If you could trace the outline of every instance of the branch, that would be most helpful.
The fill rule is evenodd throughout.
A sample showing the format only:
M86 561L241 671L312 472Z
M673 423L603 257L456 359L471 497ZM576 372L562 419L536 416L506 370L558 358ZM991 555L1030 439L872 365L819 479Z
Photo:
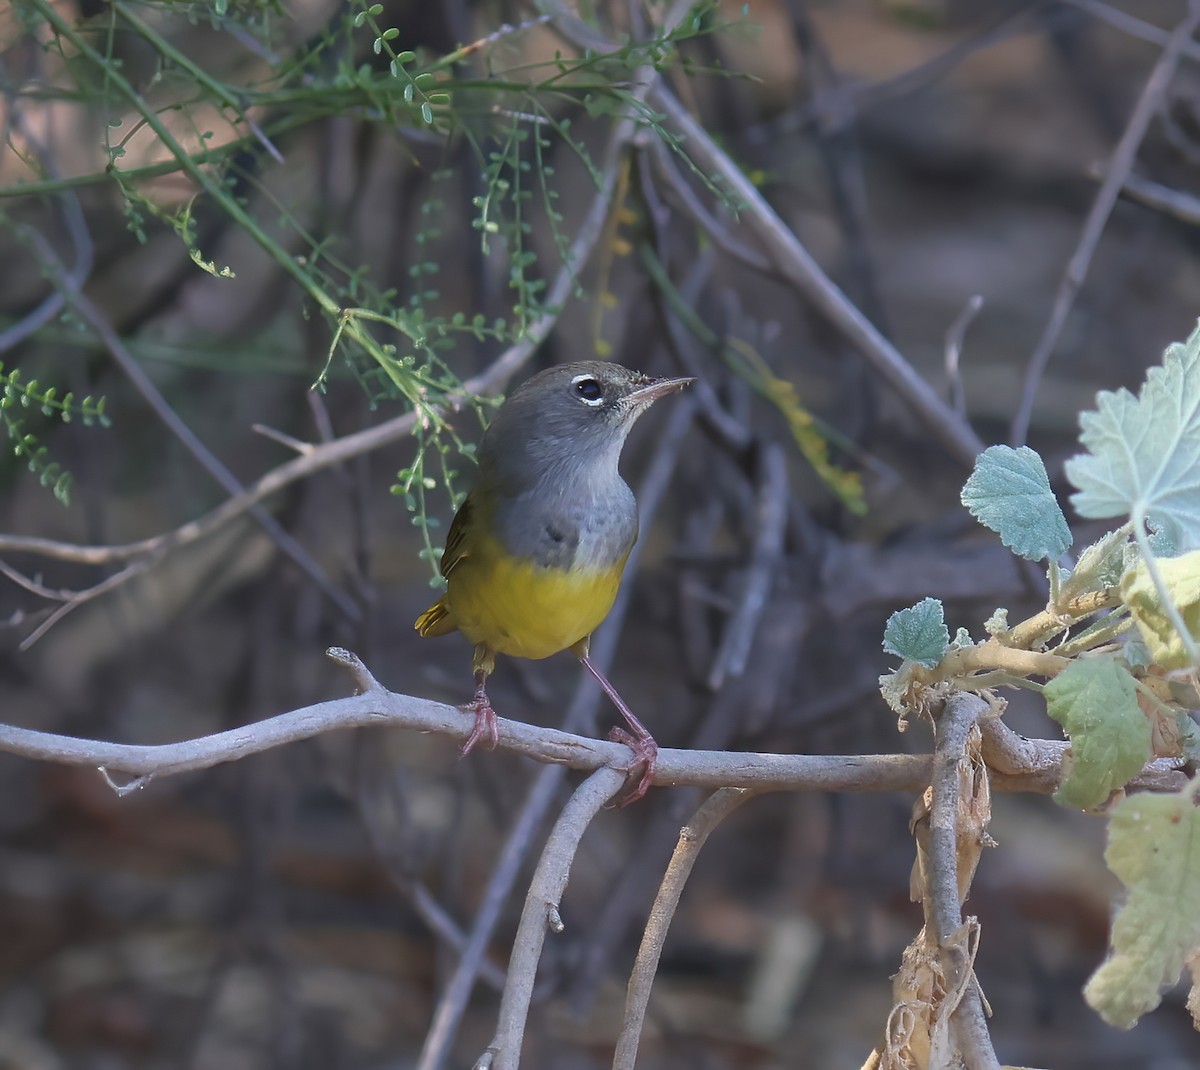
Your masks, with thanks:
M1099 0L1065 0L1069 5L1085 12L1094 18L1132 37L1163 47L1170 43L1171 33ZM1200 60L1200 46L1190 40L1185 43L1183 50L1184 54L1193 60Z
M655 77L647 96L648 103L665 115L667 123L685 138L687 151L698 168L731 192L738 202L740 218L762 243L767 255L782 276L801 292L863 355L914 412L928 430L960 463L969 468L984 445L968 425L953 411L828 276L747 177L678 100L661 77ZM561 9L553 20L557 30L576 45L606 54L618 48L573 14Z
M927 915L931 922L946 996L938 1009L935 1036L946 1035L955 1058L974 1070L1001 1070L985 1025L982 1029L982 997L972 969L973 949L972 932L978 928L974 918L963 921L961 907L974 874L974 861L983 845L990 811L986 769L974 770L969 739L989 705L977 696L959 692L950 696L937 719L925 880ZM964 803L960 789L964 782L977 778L983 804L972 808L983 825L964 819ZM970 862L970 872L960 871L959 860Z
M961 905L972 874L967 874L965 881L958 870L960 787L964 763L969 763L968 742L971 731L988 709L987 703L973 695L958 691L948 699L936 721L930 805L926 881L929 915L936 940L941 947L948 945L962 925Z
M1024 444L1027 436L1035 397L1043 374L1078 294L1087 276L1092 257L1133 164L1150 123L1157 113L1180 60L1200 20L1200 2L1190 0L1187 14L1175 29L1147 80L1134 110L1105 170L1104 179L1092 205L1075 250L1061 279L1050 318L1030 358L1025 374L1021 398L1012 422L1009 438L1012 445Z
M1061 779L1062 764L1071 744L1064 740L1030 739L1018 735L998 717L987 717L979 721L983 736L982 754L988 767L1003 778L992 785L1007 791L1022 791L1046 794L1056 791ZM1143 770L1126 785L1126 791L1179 792L1190 780L1179 759L1157 758L1147 763Z
M169 532L121 545L82 545L41 538L0 534L0 553L29 553L82 564L101 565L138 560L138 568L124 570L77 594L75 600L59 608L26 642L42 635L65 611L127 582L157 556L205 537L250 510L277 527L277 523L259 507L261 502L291 484L407 437L416 425L417 413L407 412L372 428L316 445L305 444L301 455L271 470L251 485L234 489L229 498L208 513ZM455 408L460 398L499 392L551 332L572 293L579 272L600 237L625 148L633 134L633 128L619 125L609 142L599 190L577 232L569 252L547 295L544 313L528 325L524 338L504 351L482 374L464 382L446 407ZM75 286L70 293L83 313L90 309L97 319L92 324L115 357L127 351L98 311Z
M548 838L528 892L515 938L508 970L508 978L501 1000L496 1034L484 1055L474 1064L477 1069L516 1070L538 962L543 948L547 926L561 933L563 925L558 908L579 843L587 827L599 811L622 787L624 775L612 769L601 769L588 778L575 792L564 808Z
M0 724L0 750L28 758L76 766L103 768L110 773L149 779L209 768L336 730L383 725L442 735L463 743L474 729L475 715L442 703L390 691L380 685L352 652L332 647L326 653L354 675L360 693L290 711L234 729L171 744L135 745L84 739ZM921 755L891 754L833 756L663 749L659 753L653 782L657 787L742 787L759 791L919 791L929 782L931 758ZM626 745L499 717L499 749L547 763L590 772L605 767L625 771L630 757ZM1001 772L992 781L997 790L1048 793L1055 787L1046 776L1006 775ZM1131 785L1154 790L1173 790L1174 776L1164 779L1169 760L1157 759ZM1064 746L1050 741L1037 741L1041 747Z
M743 673L756 635L783 560L784 540L790 499L786 456L779 443L771 443L763 447L760 459L761 468L755 512L755 536L742 592L735 610L728 619L717 654L708 675L707 685L714 692L721 687L727 676L738 677Z
M31 242L44 270L49 273L73 311L90 326L105 349L154 414L198 464L227 494L236 495L244 493L245 487L174 410L124 344L106 315L84 294L80 285L67 270L51 246L40 234L32 232ZM257 523L264 529L279 549L297 565L331 600L349 621L361 621L361 611L356 603L334 583L303 546L262 506L255 504L249 510Z
M0 724L0 750L37 760L101 768L112 774L149 779L209 768L338 729L383 725L439 734L464 742L474 727L474 715L449 705L389 691L377 682L355 654L333 647L326 653L353 674L360 693L298 709L241 727L176 743L145 746L82 739ZM921 756L885 755L837 757L714 752L662 749L656 767L655 783L664 786L722 787L730 784L767 790L917 790L928 780L929 758ZM500 749L548 763L591 772L605 767L624 771L630 759L626 745L501 718L498 722Z
M679 835L678 842L652 907L628 985L622 1030L617 1042L612 1070L633 1070L653 980L656 973L669 926L695 862L712 831L735 809L750 797L750 793L741 788L725 788L711 795L698 809Z

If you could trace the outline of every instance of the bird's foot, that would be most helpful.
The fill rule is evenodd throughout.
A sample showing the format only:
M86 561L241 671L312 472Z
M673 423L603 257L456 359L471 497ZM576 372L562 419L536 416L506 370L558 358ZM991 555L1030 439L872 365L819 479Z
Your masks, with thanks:
M473 713L476 719L475 725L470 735L461 748L460 756L465 757L478 744L482 741L488 750L494 750L498 744L499 738L497 715L492 707L484 686L480 685L476 690L472 700L463 707L465 712Z
M633 734L620 727L614 727L609 734L609 740L627 745L632 753L632 759L628 767L628 780L617 800L613 805L613 809L621 809L639 800L645 796L652 785L659 747L656 741L649 733ZM642 771L634 782L634 776L640 766ZM632 789L627 788L632 783Z

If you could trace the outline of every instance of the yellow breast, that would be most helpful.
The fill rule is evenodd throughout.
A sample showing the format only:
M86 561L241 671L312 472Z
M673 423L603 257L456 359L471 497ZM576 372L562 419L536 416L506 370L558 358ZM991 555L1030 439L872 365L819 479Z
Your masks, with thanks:
M569 648L590 634L607 616L615 599L625 561L606 571L549 569L505 554L496 540L485 538L457 563L449 575L446 600L450 618L467 639L475 644L485 644L495 652L531 659L540 659Z

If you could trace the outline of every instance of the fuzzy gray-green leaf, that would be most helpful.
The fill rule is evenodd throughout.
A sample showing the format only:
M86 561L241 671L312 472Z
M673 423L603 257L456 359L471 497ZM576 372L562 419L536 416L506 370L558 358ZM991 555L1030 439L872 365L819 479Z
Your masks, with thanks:
M1052 492L1043 462L1035 451L1027 447L992 446L978 456L974 469L961 494L962 503L980 523L999 534L1003 544L1020 556L1029 560L1057 559L1071 546L1071 535L1062 511Z
M949 650L950 638L944 619L944 611L940 600L928 597L912 607L893 613L887 622L883 644L884 651L933 669Z

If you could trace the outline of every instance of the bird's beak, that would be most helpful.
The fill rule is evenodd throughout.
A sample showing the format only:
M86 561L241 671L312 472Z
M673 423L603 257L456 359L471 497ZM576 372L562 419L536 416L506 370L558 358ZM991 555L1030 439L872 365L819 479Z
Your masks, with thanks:
M639 411L647 407L660 398L679 391L696 380L692 377L652 379L630 393L626 399L626 404Z

